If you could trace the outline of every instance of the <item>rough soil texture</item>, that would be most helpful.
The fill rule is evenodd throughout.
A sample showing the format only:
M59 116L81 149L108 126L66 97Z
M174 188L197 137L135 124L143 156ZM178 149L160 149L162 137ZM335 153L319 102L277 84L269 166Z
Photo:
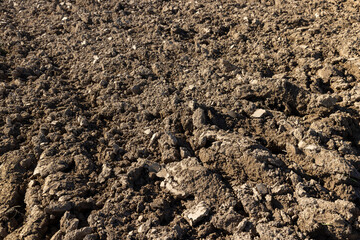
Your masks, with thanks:
M277 0L229 1L201 0L196 1L154 0L107 1L97 0L46 1L42 0L0 0L0 240L28 240L49 239L53 240L156 239L284 239L360 239L360 13L360 2L353 0Z

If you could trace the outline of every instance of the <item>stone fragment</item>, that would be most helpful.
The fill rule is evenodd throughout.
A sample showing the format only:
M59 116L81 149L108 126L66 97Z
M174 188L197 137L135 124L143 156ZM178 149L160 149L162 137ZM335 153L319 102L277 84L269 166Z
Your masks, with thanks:
M177 146L178 142L178 141L175 135L169 132L165 132L167 133L163 134L159 140L160 147L163 148L167 145L172 147Z
M272 187L271 190L272 194L279 195L287 194L287 193L291 191L290 187L285 184L283 184L281 185Z
M178 143L176 136L169 132L167 132L161 136L158 142L159 142L161 155L162 155L162 162L167 163L177 161L180 159L180 154L177 147Z
M248 218L243 218L238 224L236 228L237 228L237 230L241 232L242 231L244 231L249 223L249 222Z
M152 133L151 129L146 129L145 131L144 129L144 134L148 136L150 136Z
M104 183L110 176L112 172L112 168L107 164L105 164L107 163L103 164L101 173L99 174L98 178L98 182L100 183Z
M189 209L184 212L184 216L191 226L193 226L197 224L203 219L210 214L210 208L203 200L196 205Z
M221 59L220 65L221 63L221 68L226 72L228 72L233 71L237 69L237 66L236 66L232 64L228 61L223 59Z
M203 127L206 123L206 118L205 111L203 109L199 108L197 108L194 112L192 118L194 127L199 128Z
M136 69L136 74L140 75L141 77L145 77L152 74L152 71L148 68L142 65L140 66Z
M72 204L69 202L52 202L45 208L45 212L49 214L57 214L62 213L68 211L72 208Z
M180 155L182 159L184 158L191 157L191 152L185 147L180 147Z
M326 66L317 71L317 76L323 79L324 82L328 82L334 71L332 67L330 66Z
M136 85L132 86L130 90L131 90L131 92L137 95L141 94L142 92L141 86L139 85Z
M77 120L80 126L83 127L87 127L88 125L88 119L87 121L86 117L82 116L78 116Z
M150 146L154 145L158 140L160 137L161 136L159 132L157 132L153 134L150 140L149 145Z
M140 234L141 233L146 234L146 233L151 227L151 220L149 220L139 226L137 230Z
M268 193L268 189L266 185L261 183L257 183L259 184L256 184L256 188L258 192L262 195L266 195Z
M168 163L178 161L180 158L179 152L178 150L174 148L169 148L171 149L166 149L162 151L161 152L162 156L161 157L163 163Z
M261 118L266 116L267 114L268 116L268 111L264 109L257 109L251 116L251 117L256 118Z

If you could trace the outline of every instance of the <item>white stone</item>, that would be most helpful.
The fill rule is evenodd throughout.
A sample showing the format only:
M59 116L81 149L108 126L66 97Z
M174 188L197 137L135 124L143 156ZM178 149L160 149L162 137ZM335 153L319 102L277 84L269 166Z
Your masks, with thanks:
M261 118L268 114L268 112L264 109L257 109L251 116L254 118Z
M146 129L144 132L144 134L148 135L148 136L152 134L152 133L151 129Z
M199 222L205 217L209 215L210 209L210 208L203 200L196 205L188 210L184 212L185 218L189 223L192 226L196 225Z

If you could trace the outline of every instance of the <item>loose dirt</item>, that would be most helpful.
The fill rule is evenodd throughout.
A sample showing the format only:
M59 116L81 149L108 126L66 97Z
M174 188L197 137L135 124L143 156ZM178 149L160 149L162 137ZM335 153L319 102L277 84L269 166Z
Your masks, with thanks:
M0 0L0 239L8 240L69 239L97 240L112 239L284 239L360 239L360 34L360 3L354 0L304 1L290 0L216 1L132 0L128 1L76 0L69 1L17 0Z

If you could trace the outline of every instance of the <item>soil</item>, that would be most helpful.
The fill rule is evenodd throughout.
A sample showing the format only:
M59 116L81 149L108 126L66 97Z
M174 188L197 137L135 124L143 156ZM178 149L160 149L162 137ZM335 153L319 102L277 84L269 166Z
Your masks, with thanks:
M353 0L286 0L218 1L132 0L128 1L76 0L53 1L33 0L0 0L0 239L8 240L69 239L99 240L110 239L345 239L360 239L360 22L360 2Z

